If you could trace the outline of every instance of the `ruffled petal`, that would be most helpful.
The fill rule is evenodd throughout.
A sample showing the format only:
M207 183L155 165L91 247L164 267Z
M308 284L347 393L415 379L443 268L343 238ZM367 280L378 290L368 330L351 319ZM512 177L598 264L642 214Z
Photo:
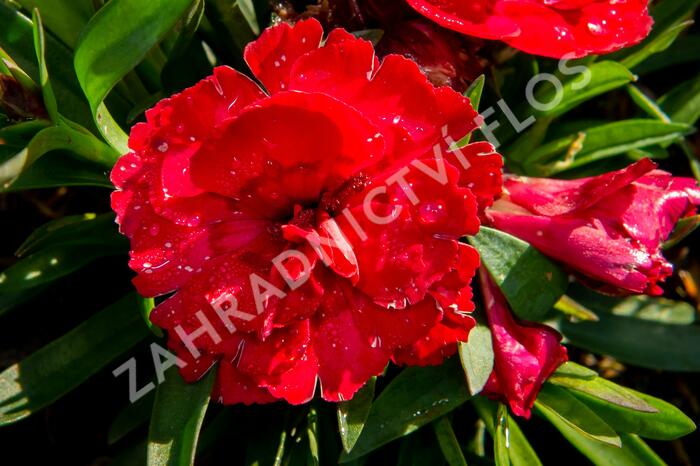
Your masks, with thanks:
M257 40L249 43L246 47L244 53L245 60L253 73L263 84L271 95L288 88L289 76L291 68L298 58L319 47L323 34L323 30L319 22L315 20L298 21L293 27L285 22L274 27L266 29Z
M638 43L649 34L653 22L648 13L648 2L644 0L605 0L571 1L560 0L544 2L537 0L474 0L467 2L456 0L408 0L409 4L421 14L445 27L468 35L489 39L502 40L514 47L529 53L557 58L575 58L593 54L607 53Z
M269 218L290 215L295 204L308 204L319 199L322 192L339 185L352 174L382 157L384 144L375 127L355 110L328 96L295 92L282 92L249 107L238 118L229 121L218 136L209 140L192 159L192 175L196 184L204 189L241 201L243 209Z

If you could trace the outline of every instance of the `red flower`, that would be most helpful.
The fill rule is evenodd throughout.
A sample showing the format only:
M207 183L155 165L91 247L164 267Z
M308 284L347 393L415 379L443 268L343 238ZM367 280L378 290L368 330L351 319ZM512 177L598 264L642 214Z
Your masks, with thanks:
M215 396L225 403L254 403L284 399L297 404L311 399L319 379L323 398L335 401L349 398L372 376L381 373L392 356L406 364L433 364L455 351L456 341L465 339L472 325L469 283L479 262L475 250L456 240L479 229L478 213L500 192L500 158L487 143L478 143L450 153L446 148L475 127L476 114L467 99L448 88L433 88L415 64L400 56L387 56L380 64L370 43L335 29L322 44L322 28L316 20L270 28L245 49L246 61L267 92L235 70L223 66L192 88L161 102L147 113L147 121L132 128L129 153L121 158L111 174L117 188L111 200L123 233L131 239L131 266L138 274L133 283L146 297L175 293L153 310L151 321L168 330L169 345L187 365L181 371L187 381L196 380L219 361Z
M637 43L646 37L650 30L653 22L648 13L648 0L430 0L407 0L410 5L420 13L447 28L469 35L487 39L501 40L516 48L532 54L558 58L564 57L571 58L611 52Z
M422 19L400 22L395 24L386 30L377 46L377 51L381 56L393 53L402 55L416 62L432 83L437 86L447 85L460 92L464 92L470 83L482 73L486 64L486 60L479 58L476 53L480 44L474 42L470 43L461 36Z
M700 201L700 191L693 179L672 177L669 173L653 169L657 166L647 158L622 170L595 177L569 181L508 176L504 183L507 194L486 212L486 217L494 227L527 241L542 252L564 263L588 279L601 284L602 291L662 294L662 289L657 285L672 273L672 267L661 254L660 246L667 238L680 218L694 214Z
M531 409L543 384L558 367L568 360L566 348L560 345L561 336L554 330L544 325L515 321L501 292L482 268L480 274L483 295L488 322L491 331L494 354L494 368L484 388L484 394L507 402L514 414L529 418Z

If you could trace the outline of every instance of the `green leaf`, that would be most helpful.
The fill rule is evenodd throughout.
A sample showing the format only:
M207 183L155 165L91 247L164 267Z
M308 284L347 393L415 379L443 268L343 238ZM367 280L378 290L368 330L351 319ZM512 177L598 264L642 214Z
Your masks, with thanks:
M121 411L117 415L110 425L107 436L107 441L109 445L115 444L137 428L144 424L150 419L154 402L155 393L152 391L133 403L130 403Z
M116 243L124 243L122 236L118 233L113 213L97 215L93 213L85 213L87 214L68 216L46 223L35 230L22 244L15 253L19 257L26 256L50 245L65 244L89 244L108 245ZM128 244L124 244L128 249Z
M34 9L32 15L34 43L35 50L39 67L39 84L42 90L43 102L49 116L54 123L57 123L60 119L57 108L57 103L52 86L49 81L49 75L45 60L46 50L44 31L39 10Z
M447 416L442 416L432 424L436 436L441 450L445 459L450 466L467 466L467 463L450 422Z
M339 462L347 462L363 456L396 438L404 436L458 407L469 399L462 371L456 359L451 359L439 366L421 367L410 367L403 370L383 391L373 404L361 435L351 452L342 454Z
M610 355L622 362L647 368L674 371L700 371L700 328L693 325L666 325L651 321L600 313L598 322L582 322L574 323L564 320L560 320L560 330L569 341L574 345L592 352Z
M542 413L553 426L561 432L564 437L596 466L666 466L664 462L640 439L636 436L624 433L620 433L621 448L595 441L581 434L560 418L547 412Z
M637 106L647 114L653 118L667 123L672 120L666 114L652 98L644 94L637 86L629 85L627 88L628 93Z
M0 273L0 293L9 292L13 293L29 289L49 283L76 271L88 264L102 257L124 253L125 251L122 244L111 246L88 246L77 244L60 244L47 247L19 261Z
M631 119L598 126L548 143L536 150L526 161L526 168L529 173L548 176L579 167L597 161L637 149L678 140L691 130L691 126L680 123L669 123L648 119Z
M567 361L560 365L551 377L555 376L577 378L586 380L590 380L594 379L598 377L598 373L595 371L570 361Z
M522 319L530 321L541 320L564 293L568 284L568 276L552 262L527 243L508 234L483 226L477 235L469 238L469 242L479 251L482 262L504 294L516 315Z
M535 403L535 410L550 420L550 416L557 417L583 435L593 440L618 447L620 446L620 439L615 431L589 408L566 390L550 384L544 384L541 389Z
M506 405L499 403L496 414L495 421L496 427L494 437L494 457L496 466L510 466L509 449L509 442L508 411Z
M70 50L50 35L45 35L45 49L46 66L51 72L51 83L58 105L62 109L65 116L78 123L89 128L94 128L88 105L81 90L72 64L73 58ZM20 68L25 71L36 82L40 81L40 73L34 41L33 25L31 20L4 2L0 2L0 47L16 61Z
M92 163L80 160L63 151L57 151L49 157L42 157L24 171L11 185L4 187L0 186L0 192L14 192L32 189L73 186L90 186L113 189L113 186L109 180L106 170Z
M320 462L319 441L319 423L318 414L315 408L311 407L307 415L307 421L306 436L309 448L309 458L306 465L319 466Z
M642 63L635 67L635 72L641 75L647 74L662 70L669 67L682 64L691 63L697 60L696 52L700 47L700 34L689 33L681 36L673 43L673 47L670 47L661 53L650 57Z
M678 85L659 99L659 104L672 121L679 123L685 123L690 125L695 124L700 117L700 77L696 77Z
M88 160L109 167L115 162L119 154L90 134L75 130L66 126L52 126L38 132L31 141L28 146L9 159L0 164L0 183L8 187L31 165L38 159L49 152L57 150L68 150L75 154Z
M183 381L175 366L165 372L165 381L158 386L155 398L149 431L147 461L149 466L186 466L193 465L199 433L208 406L212 388L216 375L216 370L212 370L201 380L195 383L189 384Z
M194 0L152 0L145 2L138 0L112 0L102 7L85 28L76 47L74 65L81 86L87 97L98 128L108 142L121 153L127 152L126 137L123 131L112 118L103 103L109 92L125 75L139 64L154 46L158 44L188 10Z
M538 117L558 117L592 98L620 87L635 80L635 76L624 66L613 61L601 61L586 67L590 73L590 81L582 87L581 75L577 73L562 82L559 95L561 102L550 110L540 110L534 109L533 114ZM542 103L554 102L557 97L557 88L548 82L538 89L534 95L536 101Z
M674 25L663 31L656 36L645 42L642 47L622 60L622 64L630 68L634 68L641 64L652 55L665 51L673 44L681 33L690 27L694 23L691 21L685 21Z
M541 462L533 449L516 422L510 415L507 420L509 436L508 437L509 442L508 451L510 461L513 466L541 466ZM477 396L471 400L479 416L484 423L491 436L495 438L495 422L497 411L497 404L482 396Z
M563 375L563 372L557 372L548 379L549 383L581 393L583 393L612 404L637 411L647 413L655 413L657 410L629 390L610 381L599 377L588 379ZM569 367L576 364L569 362ZM578 366L583 371L588 369Z
M696 427L693 421L677 408L669 403L654 397L627 388L626 391L637 398L642 400L656 411L652 413L626 408L599 398L590 394L578 391L574 392L575 396L583 402L609 425L618 432L637 434L643 437L658 440L674 440L695 431Z
M696 215L680 219L670 236L663 245L663 249L669 249L675 246L697 229L700 225L700 215Z
M569 288L569 293L585 306L599 313L613 314L618 316L629 317L665 324L687 325L695 322L695 308L688 303L660 297L654 297L643 295L621 298L604 295L593 291L579 284L574 284Z
M49 30L57 36L63 42L70 47L74 47L77 42L78 36L92 14L92 5L90 0L16 0L26 11L31 11L37 8L45 18L45 22Z
M464 96L468 98L474 110L478 112L485 82L485 75L482 74L469 85L468 89L464 92ZM471 141L472 133L469 133L456 143L457 148L465 147Z
M692 18L694 11L700 3L700 0L677 0L655 3L651 9L651 13L654 19L654 25L651 32L645 40L635 46L625 48L618 52L608 55L609 60L621 61L625 65L631 68L642 62L653 53L658 53L671 44L679 32L678 27L686 21Z
M352 399L344 402L338 403L337 408L337 413L339 430L343 447L346 452L350 452L360 436L370 411L375 391L376 377L372 377L368 381L354 396Z
M593 312L570 297L565 295L560 298L554 306L554 309L566 315L579 319L587 321L599 321L598 316Z
M148 330L143 324L138 309L143 300L135 294L131 294L91 317L73 330L34 353L22 361L11 366L0 374L0 425L9 424L25 418L52 403L77 387L101 369L146 337Z
M475 111L479 112L480 103L483 92L486 77L482 74L472 82L464 94L470 101L471 104Z
M489 328L484 325L478 324L470 331L468 341L459 343L459 353L461 364L466 376L470 394L475 395L481 391L485 385L493 369L494 363L494 355L492 345L492 337Z

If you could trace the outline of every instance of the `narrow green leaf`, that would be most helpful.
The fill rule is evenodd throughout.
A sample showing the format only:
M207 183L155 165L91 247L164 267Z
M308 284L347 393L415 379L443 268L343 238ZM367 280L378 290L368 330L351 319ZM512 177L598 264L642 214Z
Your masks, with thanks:
M0 273L0 293L10 292L14 293L47 284L76 271L88 264L100 258L125 252L122 244L111 246L88 246L76 244L65 245L59 244L45 248L40 251L22 259Z
M700 225L700 215L694 215L696 216L687 217L680 220L676 225L670 236L663 245L663 249L669 249L675 246L697 229Z
M632 69L641 64L652 55L662 52L669 48L676 40L681 33L690 27L694 23L691 21L684 21L670 27L648 41L639 49L625 58L621 63L626 66Z
M177 367L173 367L165 372L165 381L158 386L155 398L149 431L147 455L148 466L188 466L193 465L199 433L208 406L212 388L216 375L216 370L212 370L201 380L195 383L189 384L184 381L177 371Z
M464 96L468 98L474 110L478 112L485 82L485 75L482 74L469 85L468 89L464 92ZM469 133L456 143L456 147L460 148L464 147L470 143L473 133Z
M608 55L609 60L621 61L625 65L631 68L645 61L652 54L660 52L670 45L681 30L677 30L684 22L692 18L695 10L700 3L700 0L676 0L654 3L651 7L651 13L654 19L654 24L651 32L644 41L635 46L625 48L615 53Z
M598 322L582 322L572 323L564 319L560 320L560 330L573 345L593 352L610 355L623 362L647 368L674 371L700 371L700 328L692 325L666 325L651 321L600 313Z
M118 232L113 213L96 215L92 212L80 215L67 216L47 223L36 229L22 244L15 253L19 257L28 255L50 245L67 244L98 245L103 245L107 246L121 243L128 250L128 245Z
M115 162L119 154L110 147L104 144L88 133L84 133L65 126L52 126L40 131L31 141L28 146L9 159L0 164L0 183L7 187L12 183L31 165L39 158L49 152L57 150L68 150L90 161L109 167Z
M9 186L0 186L0 192L14 192L32 189L75 186L91 186L109 189L114 189L109 179L107 170L93 163L77 159L69 153L64 151L56 151L49 157L42 157L25 169L19 177Z
M49 116L54 123L57 123L60 119L57 108L57 103L52 86L49 81L49 75L45 60L46 52L46 46L43 26L39 10L34 9L32 13L34 44L38 65L39 63L39 84L42 90L43 102Z
M319 439L319 431L318 414L315 408L311 407L307 415L307 424L306 435L309 447L309 458L306 465L319 466L320 462Z
M624 433L620 434L621 447L617 447L595 441L585 436L558 417L548 412L542 413L555 428L561 432L564 437L596 466L667 466L641 439L636 436Z
M514 466L541 466L541 462L530 444L514 419L510 415L507 422L509 430L509 434L508 438L509 442L508 452L511 464ZM471 400L479 416L484 423L491 436L495 438L495 422L497 411L497 404L482 396L477 396Z
M688 33L677 38L671 47L664 51L650 57L635 67L635 72L640 75L644 75L659 71L669 67L693 62L697 60L696 52L700 47L700 34Z
M530 321L540 321L564 293L568 284L568 277L556 265L527 243L505 233L483 226L477 235L469 238L469 242L479 251L482 262L505 295L515 314L522 319Z
M80 88L72 63L73 59L71 52L66 46L55 39L50 35L45 35L45 48L46 68L51 70L52 86L58 105L62 109L65 116L88 128L94 128L87 103ZM0 2L0 47L36 82L40 82L40 73L34 41L33 22L6 2Z
M372 377L368 381L354 396L351 400L339 403L337 406L337 413L339 430L343 447L346 452L350 452L359 438L370 411L375 391L376 377Z
M553 416L557 417L583 435L593 440L618 447L620 446L620 439L615 431L589 408L566 390L546 383L541 389L535 404L536 411L546 417Z
M626 88L630 96L640 109L653 118L668 123L672 121L652 98L644 94L637 86L630 85Z
M659 104L673 122L684 123L691 125L695 124L700 117L700 77L696 77L678 85L659 99Z
M599 377L591 379L586 379L566 376L561 373L554 373L548 380L548 382L577 392L583 393L612 404L645 413L654 413L658 412L655 408L644 401L629 390L612 382Z
M90 377L147 336L148 330L143 324L138 311L141 299L135 294L131 294L93 316L70 332L39 350L20 362L11 366L0 374L0 425L9 424L27 417L52 403L80 385Z
M102 7L85 28L76 47L74 65L81 86L87 97L98 128L108 142L121 153L127 152L126 137L123 131L112 118L103 102L112 88L130 71L137 66L154 46L158 44L188 10L194 0L152 0L145 2L138 0L112 0Z
M598 373L595 371L570 361L567 361L558 367L552 376L556 376L577 378L586 380L590 380L594 379L598 377Z
M574 284L569 288L569 293L585 306L598 313L612 314L617 316L628 317L665 324L686 325L695 322L695 308L687 302L673 300L661 297L654 297L643 295L622 298L604 295L593 291L579 284Z
M560 299L554 306L554 309L572 317L586 321L599 321L598 317L596 314L568 296L564 295Z
M509 440L508 411L506 405L499 403L496 413L495 422L496 427L494 437L494 457L496 466L510 466L509 447Z
M119 412L110 425L107 436L108 445L113 445L135 430L139 427L146 424L149 419L150 419L154 402L154 392L150 392L133 403L129 403L126 407Z
M40 11L49 30L53 33L63 42L70 47L74 47L81 31L89 19L92 13L92 5L90 0L16 0L25 9L30 12L36 8Z
M550 142L539 148L528 158L526 167L530 173L548 176L578 167L636 149L679 140L691 130L691 126L681 123L669 123L648 119L631 119L612 123L588 129L567 137Z
M406 368L386 387L373 404L361 435L351 452L342 454L339 462L347 462L358 458L395 439L411 433L426 424L451 411L465 402L469 397L461 368L455 359L451 359L439 366Z
M450 466L467 466L467 463L453 429L450 421L447 416L443 416L433 422L433 429L437 438L439 445L445 459Z
M465 92L464 95L469 99L472 106L477 112L479 111L480 103L483 92L486 77L482 74L473 81Z
M578 391L574 392L575 396L583 402L609 425L618 432L625 432L639 435L643 437L658 440L674 440L695 431L696 427L693 421L677 408L669 403L654 397L626 388L627 392L642 400L656 411L652 413L635 410L616 405L587 393Z
M485 385L493 369L494 363L494 355L492 345L492 337L489 328L484 325L479 324L470 331L468 341L459 343L459 353L461 364L466 376L469 389L471 396L475 395L481 391Z
M540 86L534 96L536 101L540 103L555 102L559 97L561 100L558 105L548 110L533 110L536 117L558 117L592 98L620 87L635 80L635 76L624 66L613 61L600 61L587 67L591 80L583 87L582 77L578 72L563 81L561 88L557 89L549 82Z

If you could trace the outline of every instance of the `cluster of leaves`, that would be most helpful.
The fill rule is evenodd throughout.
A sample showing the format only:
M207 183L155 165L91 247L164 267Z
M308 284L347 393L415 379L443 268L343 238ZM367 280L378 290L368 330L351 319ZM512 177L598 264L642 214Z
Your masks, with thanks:
M263 0L0 0L0 178L3 193L60 187L105 188L88 192L108 197L111 186L106 175L118 156L127 150L125 131L154 102L205 77L217 63L225 63L245 72L241 49L270 23L269 5ZM240 445L248 464L370 463L374 457L403 464L485 464L533 466L542 462L507 408L478 395L494 365L489 328L479 324L454 359L439 367L388 369L386 376L371 381L350 401L333 406L314 401L310 406L258 408L257 421L235 409L208 405L213 376L188 386L170 370L156 391L128 405L111 421L108 442L118 447L115 464L187 465L231 441L231 435L249 429ZM680 65L697 66L700 35L688 30L699 0L665 0L652 11L657 23L650 37L640 45L603 58L582 59L592 77L583 91L576 86L577 76L564 76L561 102L551 110L535 112L536 124L518 135L505 118L497 132L510 171L530 175L576 177L616 169L642 157L665 159L684 153L691 171L700 179L700 166L688 137L700 115L700 80L696 75L655 99L643 80ZM683 372L700 372L700 332L692 305L660 298L608 298L571 284L566 273L523 241L487 228L470 239L518 317L530 321L545 321L560 329L572 346L645 368ZM546 383L535 404L535 414L596 465L665 464L642 439L673 440L694 430L694 423L671 404L613 383L579 364L567 363ZM147 324L152 301L130 293L0 374L0 425L12 424L43 410L102 371L112 371L130 351L160 340L159 332ZM0 316L31 302L93 262L111 255L126 259L128 244L118 233L111 213L64 216L39 228L16 250L17 260L0 274ZM556 70L556 62L521 55L493 65L489 78L480 77L467 92L475 106L524 100L525 82L539 71ZM601 118L589 106L614 96L636 106L633 119ZM672 247L698 224L698 218L685 220L667 246ZM542 85L536 91L538 101L551 101L555 89ZM521 121L532 114L525 103L514 111ZM139 437L141 426L150 422L147 441Z

